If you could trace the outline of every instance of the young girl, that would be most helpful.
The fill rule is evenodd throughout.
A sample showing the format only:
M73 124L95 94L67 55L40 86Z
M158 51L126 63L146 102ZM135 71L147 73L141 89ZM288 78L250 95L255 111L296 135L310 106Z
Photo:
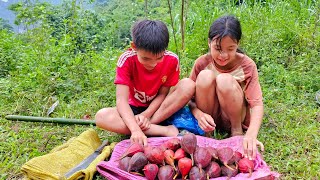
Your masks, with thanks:
M192 113L198 121L199 126L206 132L210 132L217 128L229 132L232 136L243 135L243 130L246 130L243 141L244 155L250 159L256 158L257 145L261 146L261 150L264 150L263 144L256 139L262 122L263 112L262 92L259 83L257 67L253 60L243 53L239 48L239 44L242 34L240 22L234 16L224 16L214 21L210 28L208 39L209 52L199 57L194 64L190 77L196 83L195 95L193 100L189 104Z

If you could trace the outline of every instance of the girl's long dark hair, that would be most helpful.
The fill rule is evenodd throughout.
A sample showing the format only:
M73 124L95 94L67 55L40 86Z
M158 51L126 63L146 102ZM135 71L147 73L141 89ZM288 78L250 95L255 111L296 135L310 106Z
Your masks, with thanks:
M218 42L218 46L221 46L221 42L222 38L228 36L232 39L238 43L239 43L242 36L242 34L241 25L239 21L236 17L230 15L224 16L223 16L214 21L210 27L209 34L208 32L208 37L211 43L213 40L217 40ZM241 53L245 53L240 49L238 47L237 52Z

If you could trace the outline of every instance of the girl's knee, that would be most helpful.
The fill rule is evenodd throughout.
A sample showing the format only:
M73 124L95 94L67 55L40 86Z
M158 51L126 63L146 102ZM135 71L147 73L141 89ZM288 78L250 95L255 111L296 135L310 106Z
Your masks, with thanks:
M216 76L213 71L209 70L202 70L199 74L196 80L196 86L199 87L208 87L212 86L215 82Z
M232 92L236 92L236 89L237 91L239 85L235 78L231 75L227 73L221 73L223 74L219 74L216 78L216 82L217 90L222 93L225 92L227 93Z

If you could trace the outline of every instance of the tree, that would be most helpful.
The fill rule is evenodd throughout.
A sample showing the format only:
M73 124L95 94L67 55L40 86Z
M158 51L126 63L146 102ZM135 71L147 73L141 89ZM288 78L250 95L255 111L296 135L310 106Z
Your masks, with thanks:
M32 29L33 28L39 25L46 17L49 12L46 10L51 6L49 3L45 2L32 2L32 0L24 0L23 2L19 2L14 4L11 4L8 9L12 11L16 14L16 18L14 23L17 25L22 25L24 30Z
M181 0L181 17L180 21L181 29L181 50L184 51L185 49L185 31L186 27L187 11L188 4L187 0Z
M176 53L178 53L176 35L174 24L174 19L173 18L171 4L170 0L167 0L168 4L169 11L170 17L171 26L173 31L174 42L176 47Z
M3 20L5 19L0 18L0 30L4 30L5 29L9 31L13 31L13 27L10 25L8 20Z

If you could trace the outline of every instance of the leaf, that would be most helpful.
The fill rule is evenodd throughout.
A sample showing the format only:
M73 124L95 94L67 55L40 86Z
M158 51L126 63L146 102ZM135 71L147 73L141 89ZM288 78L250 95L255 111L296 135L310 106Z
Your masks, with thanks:
M48 117L52 112L53 114L53 112L58 105L59 104L59 100L58 100L48 109L47 114Z

